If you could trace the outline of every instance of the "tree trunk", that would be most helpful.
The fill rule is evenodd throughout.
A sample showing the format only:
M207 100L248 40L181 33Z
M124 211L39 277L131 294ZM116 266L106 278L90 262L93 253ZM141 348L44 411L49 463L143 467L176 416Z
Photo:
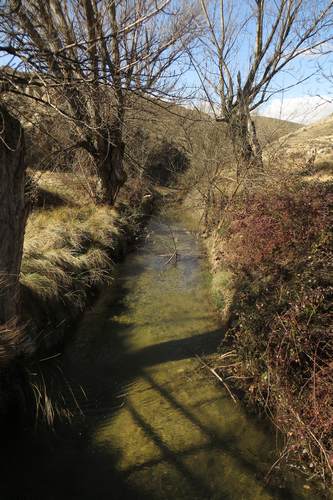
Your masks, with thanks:
M20 303L19 278L23 249L24 236L27 213L25 198L25 174L26 170L24 160L24 141L23 130L18 120L11 116L2 104L0 110L1 122L0 145L0 269L0 325L16 319L19 314Z
M123 164L124 152L124 145L120 132L108 129L108 131L99 137L98 144L97 168L102 186L102 194L101 196L102 202L113 205L115 202L120 189L126 181L127 177Z
M234 152L237 164L236 173L237 171L237 181L242 176L246 177L247 172L251 170L263 171L262 152L261 147L257 136L255 124L247 110L238 110L231 119L228 124L230 137L232 142Z
M254 156L255 161L255 165L258 169L263 170L262 151L260 143L257 135L256 126L249 113L248 112L247 121L247 125L249 142Z

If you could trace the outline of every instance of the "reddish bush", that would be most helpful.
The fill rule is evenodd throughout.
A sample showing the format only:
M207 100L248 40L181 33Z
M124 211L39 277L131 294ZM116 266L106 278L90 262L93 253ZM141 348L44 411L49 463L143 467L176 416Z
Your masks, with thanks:
M304 247L316 237L320 231L327 227L329 193L324 188L302 187L297 192L289 190L280 194L271 192L256 193L246 198L240 207L236 207L228 212L229 225L223 249L224 260L231 266L238 269L251 270L258 268L264 268L272 262L276 265L282 266L286 265L302 254Z
M294 456L294 466L305 469L300 457L306 459L311 473L330 483L333 479L333 340L331 309L333 290L329 277L332 273L333 256L330 205L333 200L329 186L302 186L278 193L269 191L253 194L242 200L229 211L227 231L221 244L221 259L233 269L238 277L239 289L234 298L233 327L229 335L233 347L242 363L237 366L237 378L250 397L269 413L280 430L285 431L286 441L285 455L290 461Z

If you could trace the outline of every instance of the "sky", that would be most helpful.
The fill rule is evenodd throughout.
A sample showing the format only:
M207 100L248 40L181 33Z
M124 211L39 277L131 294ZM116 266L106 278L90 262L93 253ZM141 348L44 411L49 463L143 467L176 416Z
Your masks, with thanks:
M264 116L282 119L283 120L292 121L304 124L310 124L324 119L333 114L333 97L328 95L320 96L313 96L305 94L292 97L276 98L272 99L267 105L261 108L259 114Z
M326 41L318 51L306 51L298 56L293 62L275 76L271 82L269 89L271 96L269 100L256 110L257 114L308 124L325 118L333 113L333 77L329 80L322 75L333 74L333 41ZM254 2L250 0L225 0L225 5L230 5L230 27L236 26L233 47L229 57L228 64L235 82L239 70L243 84L246 80L255 49L256 28L256 19L252 9ZM304 30L303 23L311 23L320 10L328 5L328 0L304 0L304 7L285 45L291 49L298 41L299 34ZM272 0L268 0L266 6L264 28L264 40L266 40L274 22L279 3ZM311 41L316 44L319 40L333 36L332 27L326 29L322 27ZM215 81L216 70L207 62L203 62L201 67L209 76L210 81ZM264 60L268 61L275 48L274 42L268 51ZM215 31L219 35L219 21L215 23ZM215 11L212 10L210 15L212 19L217 19ZM203 54L199 52L199 59L204 60ZM210 59L208 54L206 61ZM303 45L302 49L307 46Z
M256 114L301 123L306 125L326 118L333 113L333 76L329 79L323 76L333 74L333 55L319 57L311 55L304 55L294 62L287 70L280 73L273 79L271 87L273 94L268 101L256 110ZM192 87L201 86L194 71L190 69L185 78L188 89ZM207 112L210 109L207 103ZM240 59L243 56L239 54Z
M305 52L296 59L272 80L272 89L280 92L271 97L268 102L264 104L259 108L258 113L262 115L298 122L304 124L312 123L323 119L333 113L333 77L326 78L333 73L333 43L330 41L324 43L321 47L310 52ZM319 7L323 0L316 0L315 6ZM253 32L250 32L250 38L253 39Z
M281 72L273 79L271 89L274 93L271 98L256 111L260 115L288 120L306 124L321 120L333 113L333 75L330 80L324 77L323 73L328 74L333 73L333 42L329 48L332 54L321 56L311 53L302 54L287 70ZM242 37L238 35L236 40L233 64L237 69L241 67L248 68L251 51L251 42L254 38L255 26L249 23ZM189 93L200 85L196 72L192 68L182 80ZM235 14L242 19L244 15L244 0L228 0L235 8ZM10 57L0 53L0 65L9 63ZM210 69L209 63L206 64L203 52L199 52L199 58L204 61L203 64L209 75ZM319 6L329 0L315 0L315 5ZM244 77L247 70L245 68Z
M324 75L329 75L333 70L333 60L332 56L323 56L321 57L310 55L300 57L297 63L286 72L278 76L274 83L277 88L286 88L291 85L295 85L291 88L280 92L273 97L259 109L258 113L262 115L307 124L321 120L333 113L333 78L327 79ZM303 81L301 80L312 74L313 76Z

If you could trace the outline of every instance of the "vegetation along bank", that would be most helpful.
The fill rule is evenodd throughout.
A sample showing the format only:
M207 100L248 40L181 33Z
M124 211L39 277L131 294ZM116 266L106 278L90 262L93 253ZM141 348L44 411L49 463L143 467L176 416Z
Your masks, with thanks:
M40 364L59 355L70 337L68 325L74 325L84 311L115 276L114 266L140 232L155 203L170 186L197 221L208 246L213 275L212 286L217 308L225 324L225 331L219 331L221 348L204 362L227 386L238 390L271 420L284 437L283 450L266 475L285 462L311 479L317 478L328 496L333 476L333 351L331 303L332 299L332 168L333 118L309 125L274 118L264 117L266 103L280 95L279 107L284 108L284 91L310 84L314 72L318 83L332 84L331 66L320 57L331 54L333 1L310 2L289 0L244 2L210 1L148 0L137 2L99 0L6 1L0 9L0 119L0 416L14 423L14 417L44 414L49 425L56 421ZM161 444L149 421L144 428ZM173 238L175 259L167 264L177 264L177 242ZM292 75L292 83L283 84L285 74Z

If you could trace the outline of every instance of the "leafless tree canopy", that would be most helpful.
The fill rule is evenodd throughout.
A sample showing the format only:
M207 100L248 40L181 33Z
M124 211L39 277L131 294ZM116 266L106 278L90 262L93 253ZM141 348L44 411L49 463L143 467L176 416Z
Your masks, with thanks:
M216 119L227 124L237 164L262 168L261 150L251 113L280 89L273 86L277 76L308 51L317 50L332 38L333 0L287 0L155 0L9 0L2 12L0 23L2 38L1 52L12 57L1 77L2 89L13 93L26 94L42 104L53 108L69 121L75 132L75 140L71 148L83 148L94 162L102 187L102 199L112 204L126 178L123 166L125 113L133 104L133 96L169 98L175 94L175 88L182 80L182 72L187 61L191 62L200 81L201 90ZM193 51L193 42L199 42L199 48Z
M123 132L126 108L130 105L130 97L135 93L146 96L164 96L171 92L182 71L182 59L193 38L195 10L190 3L185 10L179 2L172 0L73 0L69 1L51 0L16 1L11 0L1 18L2 45L0 51L12 56L10 70L2 72L2 87L12 93L27 94L36 100L57 110L74 125L77 133L77 147L83 147L93 158L102 183L104 200L113 203L119 189L125 180L123 165Z
M246 162L256 159L260 163L260 147L257 140L254 125L249 114L282 88L272 87L276 76L289 66L297 58L325 44L332 38L333 2L329 0L315 2L308 0L199 0L206 24L205 36L200 36L201 50L198 57L192 57L204 94L216 119L226 122L229 126L233 142L241 144L241 154Z

